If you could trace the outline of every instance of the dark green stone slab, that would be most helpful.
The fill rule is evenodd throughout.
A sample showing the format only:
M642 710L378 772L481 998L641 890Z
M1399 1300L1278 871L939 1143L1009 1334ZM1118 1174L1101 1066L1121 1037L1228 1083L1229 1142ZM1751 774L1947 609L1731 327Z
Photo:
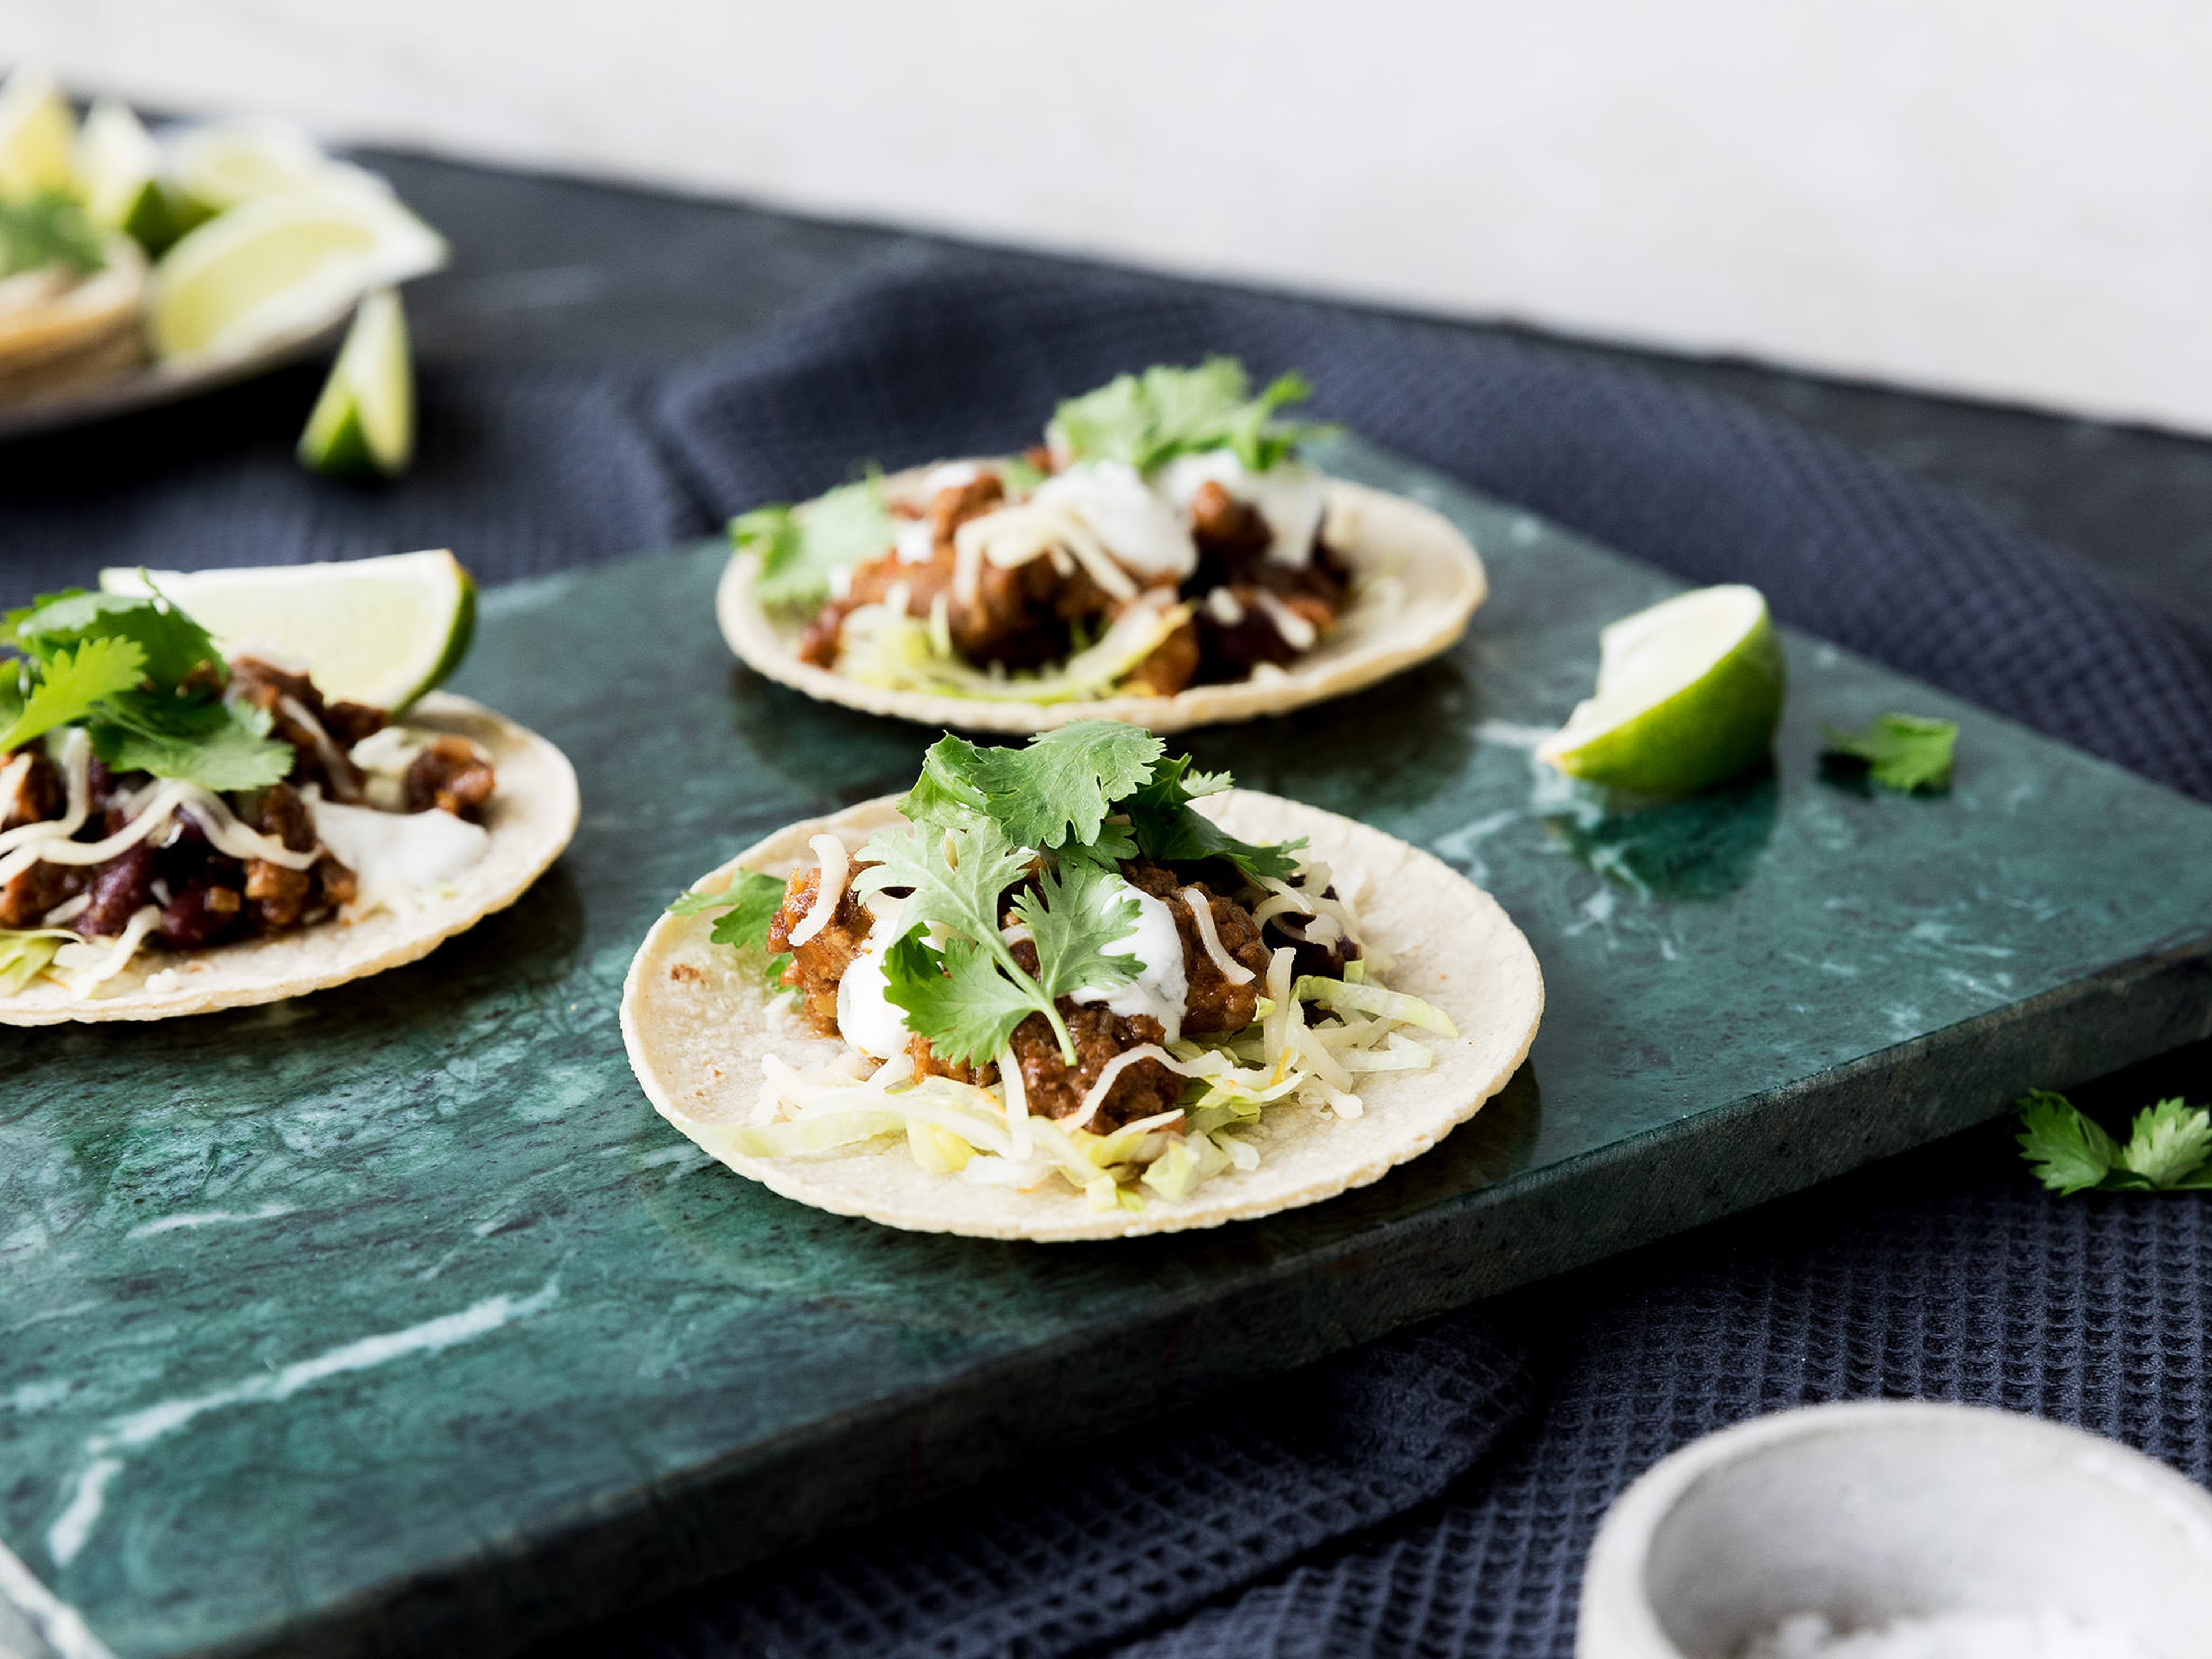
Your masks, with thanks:
M1545 781L1526 746L1588 687L1598 624L1668 592L1670 580L1365 450L1345 447L1339 469L1426 497L1465 524L1490 559L1497 595L1451 657L1346 703L1196 739L1204 763L1423 842L1495 890L1530 934L1547 971L1550 1006L1530 1066L1467 1130L1376 1187L1310 1210L1196 1237L1048 1248L908 1236L798 1208L710 1165L648 1110L623 1061L615 1001L632 948L666 896L771 827L905 783L927 733L810 704L735 669L713 629L711 549L493 592L461 686L548 732L576 760L586 804L575 848L523 904L414 967L290 1006L148 1028L0 1032L0 1534L28 1577L0 1557L0 1644L56 1620L41 1583L118 1656L493 1650L949 1486L1039 1448L1797 1188L1995 1113L2030 1083L2061 1085L2206 1034L2212 811L1808 639L1789 640L1794 690L1776 773L1711 799L1632 815ZM1817 729L1894 708L1962 722L1957 787L1936 800L1852 793L1816 777Z

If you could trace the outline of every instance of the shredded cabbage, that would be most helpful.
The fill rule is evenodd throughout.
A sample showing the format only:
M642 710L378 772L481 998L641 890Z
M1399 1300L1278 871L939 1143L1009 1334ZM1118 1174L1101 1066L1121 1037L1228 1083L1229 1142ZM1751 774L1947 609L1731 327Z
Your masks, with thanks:
M75 933L58 927L25 930L0 930L0 997L18 994L50 966L62 945L76 939Z
M1180 1203L1215 1176L1260 1166L1261 1146L1245 1135L1261 1124L1269 1108L1288 1102L1355 1119L1365 1109L1358 1089L1363 1076L1431 1068L1436 1053L1408 1030L1456 1036L1452 1020L1429 1002L1374 982L1371 961L1354 960L1343 980L1293 974L1294 951L1285 947L1273 953L1254 1024L1237 1033L1133 1050L1120 1060L1155 1059L1187 1080L1176 1108L1102 1133L1085 1127L1103 1101L1106 1087L1093 1088L1078 1115L1056 1121L1030 1112L1012 1050L1000 1057L1000 1083L988 1087L937 1076L917 1079L904 1055L872 1069L855 1052L805 1073L768 1056L757 1121L731 1132L733 1146L756 1157L805 1157L901 1138L918 1166L932 1174L1027 1191L1064 1181L1096 1209L1142 1209L1147 1202Z
M948 629L887 604L859 606L844 619L838 672L862 684L973 699L1048 704L1093 700L1105 696L1188 619L1188 605L1139 604L1129 605L1096 642L1070 656L1056 671L1038 674L992 672L976 668L952 653Z

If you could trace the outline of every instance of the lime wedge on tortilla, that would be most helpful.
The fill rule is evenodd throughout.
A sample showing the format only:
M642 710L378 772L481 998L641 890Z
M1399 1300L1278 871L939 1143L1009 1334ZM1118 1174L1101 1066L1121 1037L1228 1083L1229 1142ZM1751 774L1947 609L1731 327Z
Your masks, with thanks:
M130 107L118 101L102 99L93 106L76 141L75 166L88 216L100 228L129 234L149 250L157 251L171 243L191 222L188 207L176 198L163 179L161 149Z
M71 156L76 120L50 73L35 65L17 68L0 88L0 200L22 201L44 193L75 194L77 182Z
M447 256L445 241L386 191L339 175L306 186L257 197L220 214L184 236L155 266L149 298L149 327L155 347L163 357L237 356L313 332L336 320L363 295L437 268Z
M170 143L171 167L180 191L210 213L217 213L256 198L311 185L331 163L313 136L293 123L271 117L246 117L213 121L192 126L178 134Z
M1565 726L1538 746L1537 756L1568 775L1638 793L1664 796L1686 794L1717 784L1753 766L1771 748L1784 696L1785 672L1782 650L1762 594L1747 586L1729 584L1681 594L1606 626L1600 635L1601 659L1594 696L1575 708Z
M453 672L465 652L475 618L473 580L449 550L428 550L348 562L179 573L112 568L100 572L100 586L105 592L143 594L151 584L209 630L226 656L254 655L307 672L325 696L396 710L406 707Z
M403 309L396 290L380 289L364 298L297 446L300 460L312 470L340 476L378 472L396 477L411 459L414 441L413 379Z

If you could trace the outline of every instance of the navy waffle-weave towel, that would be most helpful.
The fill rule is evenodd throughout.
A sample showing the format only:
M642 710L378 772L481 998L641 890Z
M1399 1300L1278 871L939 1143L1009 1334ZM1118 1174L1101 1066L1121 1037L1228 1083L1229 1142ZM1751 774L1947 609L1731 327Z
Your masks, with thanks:
M349 558L429 547L452 547L485 584L615 557L697 534L706 523L670 469L642 413L657 385L647 373L569 368L431 368L419 377L417 465L398 482L350 483L319 477L301 469L292 450L316 394L320 371L309 368L273 375L205 398L0 448L0 600L23 604L34 592L91 584L102 565L181 568Z

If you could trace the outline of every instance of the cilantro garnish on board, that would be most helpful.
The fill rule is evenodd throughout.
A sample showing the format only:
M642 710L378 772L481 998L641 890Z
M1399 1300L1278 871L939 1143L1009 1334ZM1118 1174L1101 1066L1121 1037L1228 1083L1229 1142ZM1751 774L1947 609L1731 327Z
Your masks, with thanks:
M1146 473L1180 455L1228 447L1253 471L1267 471L1291 453L1300 441L1323 434L1331 428L1276 419L1277 410L1310 397L1310 386L1296 372L1281 374L1255 397L1249 396L1246 371L1237 359L1215 356L1194 368L1155 366L1139 374L1124 374L1096 391L1060 403L1052 422L1073 461L1115 459Z
M2039 1089L2021 1099L2021 1149L2039 1180L2053 1192L2171 1190L2212 1188L2212 1112L2187 1107L2180 1097L2162 1100L2136 1114L2128 1141L2120 1143L2060 1094Z
M728 531L737 551L759 551L762 561L753 591L763 606L807 611L820 605L829 595L831 575L837 569L878 557L890 550L895 534L881 475L872 471L866 477L829 491L800 510L786 504L768 504L732 520Z
M1824 726L1824 763L1863 774L1879 785L1902 793L1941 791L1950 784L1958 727L1956 722L1885 712L1864 732L1849 733L1832 726Z
M0 750L13 749L66 725L84 724L97 757L116 772L143 771L222 792L267 787L285 778L295 758L289 744L270 736L270 719L264 711L225 701L228 668L207 631L164 599L70 591L44 597L0 618L0 643L19 654L0 666Z

